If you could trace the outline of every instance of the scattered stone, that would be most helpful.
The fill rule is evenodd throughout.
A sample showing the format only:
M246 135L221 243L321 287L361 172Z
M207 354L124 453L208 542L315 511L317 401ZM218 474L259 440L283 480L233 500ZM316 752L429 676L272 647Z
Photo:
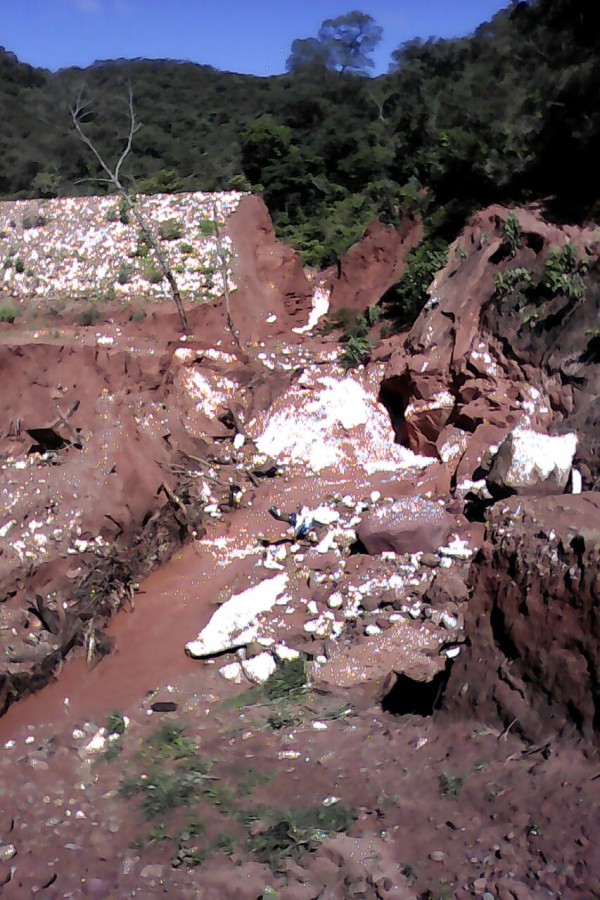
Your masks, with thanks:
M159 879L162 878L164 870L164 866L156 864L148 864L143 867L140 871L140 876L143 878L155 878Z
M157 701L152 703L150 708L154 712L164 713L169 712L173 712L177 710L178 704L174 701Z
M365 515L357 529L357 536L370 554L379 554L386 551L393 551L400 554L424 552L433 553L446 543L452 532L456 530L456 520L438 503L419 497L409 497L396 500L392 504L381 506Z
M17 853L16 847L12 844L0 844L0 861L6 862L13 858Z
M420 562L421 564L430 568L435 568L439 567L440 563L440 559L438 555L433 553L424 553L421 555Z

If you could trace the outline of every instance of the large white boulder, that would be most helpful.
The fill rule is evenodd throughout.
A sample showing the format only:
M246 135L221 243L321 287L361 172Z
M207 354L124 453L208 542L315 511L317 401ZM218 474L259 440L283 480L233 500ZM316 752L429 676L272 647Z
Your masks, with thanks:
M554 494L564 492L568 481L577 444L577 436L573 433L554 435L536 432L529 428L517 427L507 437L500 446L492 461L491 468L487 478L487 484L492 494L504 493L531 494Z
M231 597L213 615L206 627L200 632L195 640L187 643L185 649L187 654L195 658L201 658L244 646L258 637L258 626L257 617L262 613L269 611L285 592L288 580L287 574L282 573Z

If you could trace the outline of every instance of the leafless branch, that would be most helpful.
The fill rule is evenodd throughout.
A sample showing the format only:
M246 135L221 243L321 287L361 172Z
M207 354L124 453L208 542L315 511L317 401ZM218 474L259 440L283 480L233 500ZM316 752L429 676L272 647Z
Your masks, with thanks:
M178 286L167 258L163 252L159 241L155 236L150 225L144 217L136 200L125 188L120 177L121 167L132 150L134 136L141 127L141 123L136 120L132 88L129 84L127 104L128 129L125 146L118 159L115 168L111 169L92 140L83 128L83 119L92 107L91 101L84 101L81 88L74 104L69 110L74 129L79 138L92 154L107 177L93 180L111 184L126 202L148 245L152 248L164 277L168 282L179 316L182 332L190 331L187 318Z
M214 229L217 246L217 257L223 283L223 294L226 306L226 317L227 327L240 350L242 349L238 331L234 327L231 312L228 278L228 263L222 239L218 217L218 209L216 201L213 200L212 208L213 208Z

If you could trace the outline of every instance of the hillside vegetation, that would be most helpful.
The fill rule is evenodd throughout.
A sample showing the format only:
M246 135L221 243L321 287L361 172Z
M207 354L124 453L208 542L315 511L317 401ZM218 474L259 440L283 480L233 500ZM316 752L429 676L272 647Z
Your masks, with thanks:
M349 60L331 56L331 28L343 19L325 21L318 37L294 41L286 75L263 78L220 72L210 67L167 60L121 60L98 62L86 70L71 68L54 74L28 66L6 51L0 52L0 195L4 199L100 193L95 162L70 129L69 108L80 90L92 101L85 125L105 155L116 157L126 126L124 99L129 81L133 87L137 117L143 123L126 164L126 174L143 192L251 188L262 192L279 234L301 250L307 263L326 265L343 253L376 215L392 224L408 206L424 214L432 240L450 237L469 211L493 201L522 202L541 197L550 198L561 215L593 214L599 197L600 115L597 99L600 82L600 42L592 5L584 0L536 0L513 3L467 38L407 42L393 52L389 74L368 78L369 52L380 38L380 28L366 15L361 55Z

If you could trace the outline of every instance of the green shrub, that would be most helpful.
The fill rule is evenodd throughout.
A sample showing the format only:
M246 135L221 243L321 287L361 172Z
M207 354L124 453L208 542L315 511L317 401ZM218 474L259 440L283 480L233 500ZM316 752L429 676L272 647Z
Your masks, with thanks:
M6 323L13 324L16 319L18 315L18 309L14 305L7 303L0 303L0 323Z
M369 327L376 325L379 321L381 317L381 310L379 306L375 305L370 305L367 309L365 313L365 319Z
M428 299L428 289L436 273L446 264L448 249L448 243L441 239L426 239L407 255L407 268L395 286L387 292L384 299L386 304L390 306L390 312L400 324L413 324Z
M142 309L138 309L133 312L130 316L130 321L136 324L138 324L142 322L146 319L147 315L146 311Z
M467 779L466 775L443 772L438 778L439 792L442 797L451 798L457 798L459 795Z
M210 290L214 285L214 280L216 272L214 265L206 264L201 266L199 270L203 280L206 288Z
M317 849L320 844L334 834L347 832L357 817L356 812L340 804L329 807L297 808L286 810L267 809L259 810L261 817L267 827L253 834L250 829L248 840L249 847L260 862L266 863L275 874L286 872L288 859L297 861ZM249 826L256 820L252 814L246 819Z
M22 274L25 270L25 265L24 261L20 258L17 258L14 263L14 266L15 270L18 274Z
M118 211L114 209L110 209L106 214L105 218L107 222L112 223L116 223L119 219L119 215Z
M41 214L30 215L28 214L23 217L22 221L22 225L23 229L29 229L46 226L47 222L47 218Z
M561 248L552 248L547 256L539 285L552 297L561 295L573 300L581 300L585 292L583 276L587 268L587 262L578 258L577 249L570 243Z
M130 221L129 216L130 204L125 198L121 198L119 206L118 219L122 224L127 225Z
M495 293L498 298L504 298L518 287L527 288L533 284L533 273L528 269L524 267L519 267L503 272L498 272L495 277Z
M146 259L151 248L148 240L144 234L140 231L137 238L137 248L129 255L142 259Z
M344 369L349 369L354 368L367 362L373 347L370 339L366 337L352 336L348 341L340 358L340 363Z
M515 256L521 246L521 228L519 220L515 213L511 211L506 218L503 228L503 236L512 256Z
M189 254L193 252L193 245L187 242L183 242L179 245L179 249L182 254Z
M169 219L160 223L159 228L159 234L161 239L167 241L175 240L181 238L183 231L183 223L174 219Z
M124 285L130 282L133 274L133 268L129 265L124 263L120 267L117 274L117 280L119 284Z
M90 306L79 314L76 318L76 323L81 326L87 327L99 324L104 318L101 312L96 307Z
M144 270L144 276L149 283L154 284L158 284L163 281L164 275L162 269L157 266L153 264L147 264Z
M216 232L215 225L215 221L208 219L202 219L199 224L199 230L200 234L204 237L214 237Z

